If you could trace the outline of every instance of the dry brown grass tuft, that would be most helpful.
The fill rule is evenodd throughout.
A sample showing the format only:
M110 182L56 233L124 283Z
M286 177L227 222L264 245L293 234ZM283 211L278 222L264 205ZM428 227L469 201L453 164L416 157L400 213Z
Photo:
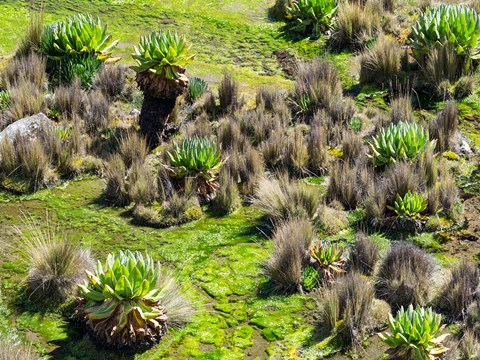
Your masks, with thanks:
M37 114L45 110L45 97L41 89L33 83L25 80L21 80L9 89L10 99L10 103L6 113L9 119L13 121L29 116Z
M386 87L395 82L399 75L400 71L400 50L397 42L384 36L380 36L373 47L364 51L360 58L360 83L374 83L384 87Z
M315 218L320 204L320 195L317 189L290 179L288 174L284 173L275 178L271 179L264 177L259 180L257 189L256 189L254 202L259 206L274 223L297 218L308 219L310 220Z
M109 107L109 103L107 99L100 90L94 90L89 93L86 97L84 107L83 117L85 122L85 126L87 131L92 134L97 134L107 128L110 124Z
M360 273L352 272L346 276L334 287L326 290L322 298L321 304L322 306L320 316L322 323L328 327L330 331L337 330L343 336L345 340L355 348L358 348L365 338L371 325L372 319L371 315L374 296L374 288L371 282L365 279Z
M295 219L279 223L276 227L273 236L273 245L274 249L272 254L265 264L265 270L272 282L274 291L297 292L296 291L302 292L301 283L302 285L302 271L309 261L309 257L308 250L316 236L314 229L310 221Z
M223 214L228 214L232 213L236 210L241 207L241 201L237 184L227 168L223 168L220 174L219 181L219 188L217 192L216 196L213 201L213 206L216 211Z
M439 113L434 121L430 123L429 130L429 134L431 139L437 139L437 145L436 149L441 152L447 151L450 147L450 142L452 137L456 133L459 121L459 112L458 107L455 101L449 101L445 106L443 110Z
M376 293L379 298L388 302L394 311L398 310L401 306L406 307L410 304L424 306L429 302L430 290L432 279L436 266L435 260L429 255L419 248L409 243L400 242L393 245L382 261L377 276Z
M84 99L85 95L82 88L79 80L75 79L71 84L67 85L61 85L55 89L54 100L54 106L61 116L66 120L78 117L82 114L84 107Z
M85 270L92 270L94 265L89 250L83 248L78 244L73 243L57 233L58 229L50 222L47 212L46 222L46 229L42 229L42 225L29 215L23 215L23 231L17 228L17 232L21 239L21 257L29 269L27 281L31 298L38 300L59 301L74 293L76 286L85 276Z
M122 94L125 87L126 81L126 77L127 67L124 65L119 65L114 64L110 65L106 65L102 67L95 77L93 81L93 87L100 90L103 94L103 95L109 99L114 99Z
M221 111L225 113L236 109L239 107L240 103L239 85L237 81L232 78L231 74L225 73L223 78L220 84L219 91L220 107Z
M135 162L143 163L148 153L148 147L145 138L135 131L130 131L126 133L128 134L122 136L119 141L118 153L121 157L124 163L127 168L131 167Z
M374 1L367 1L364 6L358 3L345 2L339 6L338 14L334 33L331 39L332 43L338 47L356 50L362 49L374 36L380 27L380 22L382 9L379 3Z
M373 272L376 264L380 257L380 249L378 245L375 241L368 237L366 233L362 232L358 232L356 236L356 241L353 249L351 252L350 257L352 269L361 273L365 275L371 275Z
M441 310L445 312L454 320L461 319L465 314L467 307L475 300L477 289L480 283L480 273L476 264L471 263L463 259L460 263L451 270L447 279L437 299L437 305Z

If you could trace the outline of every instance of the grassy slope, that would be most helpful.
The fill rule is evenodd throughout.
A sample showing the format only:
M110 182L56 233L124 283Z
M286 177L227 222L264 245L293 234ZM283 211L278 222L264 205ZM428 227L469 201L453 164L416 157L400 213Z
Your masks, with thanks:
M138 42L140 36L153 30L174 28L187 36L192 43L198 57L189 69L190 74L201 76L214 83L218 82L225 70L232 70L235 76L245 85L256 87L261 84L274 84L284 88L290 86L290 82L285 79L272 52L279 49L286 49L300 56L311 56L318 45L305 40L296 42L290 42L280 35L278 31L284 24L270 21L268 17L268 9L274 1L256 0L234 0L212 1L188 0L142 0L48 0L45 9L45 22L48 23L79 11L97 14L109 25L115 36L120 42L117 54L124 57L123 61L131 62L130 54L134 44ZM0 3L0 56L6 56L12 52L27 25L28 9L25 0L9 0Z

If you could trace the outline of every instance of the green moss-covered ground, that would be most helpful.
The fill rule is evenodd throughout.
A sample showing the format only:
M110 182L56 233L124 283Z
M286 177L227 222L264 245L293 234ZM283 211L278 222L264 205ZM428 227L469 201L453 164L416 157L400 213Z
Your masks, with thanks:
M184 286L186 292L198 310L192 323L179 330L172 330L159 346L133 358L138 359L221 359L266 358L280 355L290 358L306 347L316 354L326 350L312 347L311 337L318 336L314 321L304 315L315 307L314 301L302 295L282 296L268 296L261 293L268 279L262 274L262 264L269 255L271 243L259 229L261 215L253 207L245 207L230 216L218 218L208 215L199 221L176 228L158 230L132 225L124 210L105 206L101 197L103 182L97 178L69 183L62 188L44 191L15 200L7 194L0 195L0 239L11 253L1 265L2 291L6 305L5 312L0 312L1 320L14 324L21 334L32 340L43 353L54 359L117 359L116 355L98 352L81 330L58 311L51 310L40 312L21 296L21 281L27 273L16 257L16 237L11 226L22 226L19 216L20 211L29 211L33 216L44 217L46 208L49 214L71 238L90 246L97 258L103 260L108 252L124 249L148 251L165 265L173 269Z

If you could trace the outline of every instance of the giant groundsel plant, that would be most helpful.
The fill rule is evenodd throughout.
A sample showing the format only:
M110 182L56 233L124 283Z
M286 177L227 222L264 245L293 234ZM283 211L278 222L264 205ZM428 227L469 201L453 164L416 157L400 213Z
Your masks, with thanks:
M85 301L81 314L85 317L87 324L99 340L115 347L131 347L141 342L155 343L165 334L167 327L167 320L166 309L162 305L162 299L168 289L159 286L160 266L148 255L143 255L139 252L121 251L115 254L109 254L105 263L98 262L96 272L87 272L87 279L84 284L79 285L81 296Z

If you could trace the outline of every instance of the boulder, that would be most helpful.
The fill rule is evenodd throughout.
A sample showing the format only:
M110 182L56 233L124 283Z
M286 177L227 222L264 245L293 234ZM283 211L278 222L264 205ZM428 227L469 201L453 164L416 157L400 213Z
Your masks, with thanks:
M457 154L467 156L473 153L473 152L469 144L470 142L468 138L464 135L458 131L457 131L453 137L452 140L452 150Z
M0 132L0 143L7 136L12 142L17 134L18 134L31 140L36 138L38 136L40 129L48 129L54 126L52 121L43 113L41 113L28 117L23 118L16 121Z

